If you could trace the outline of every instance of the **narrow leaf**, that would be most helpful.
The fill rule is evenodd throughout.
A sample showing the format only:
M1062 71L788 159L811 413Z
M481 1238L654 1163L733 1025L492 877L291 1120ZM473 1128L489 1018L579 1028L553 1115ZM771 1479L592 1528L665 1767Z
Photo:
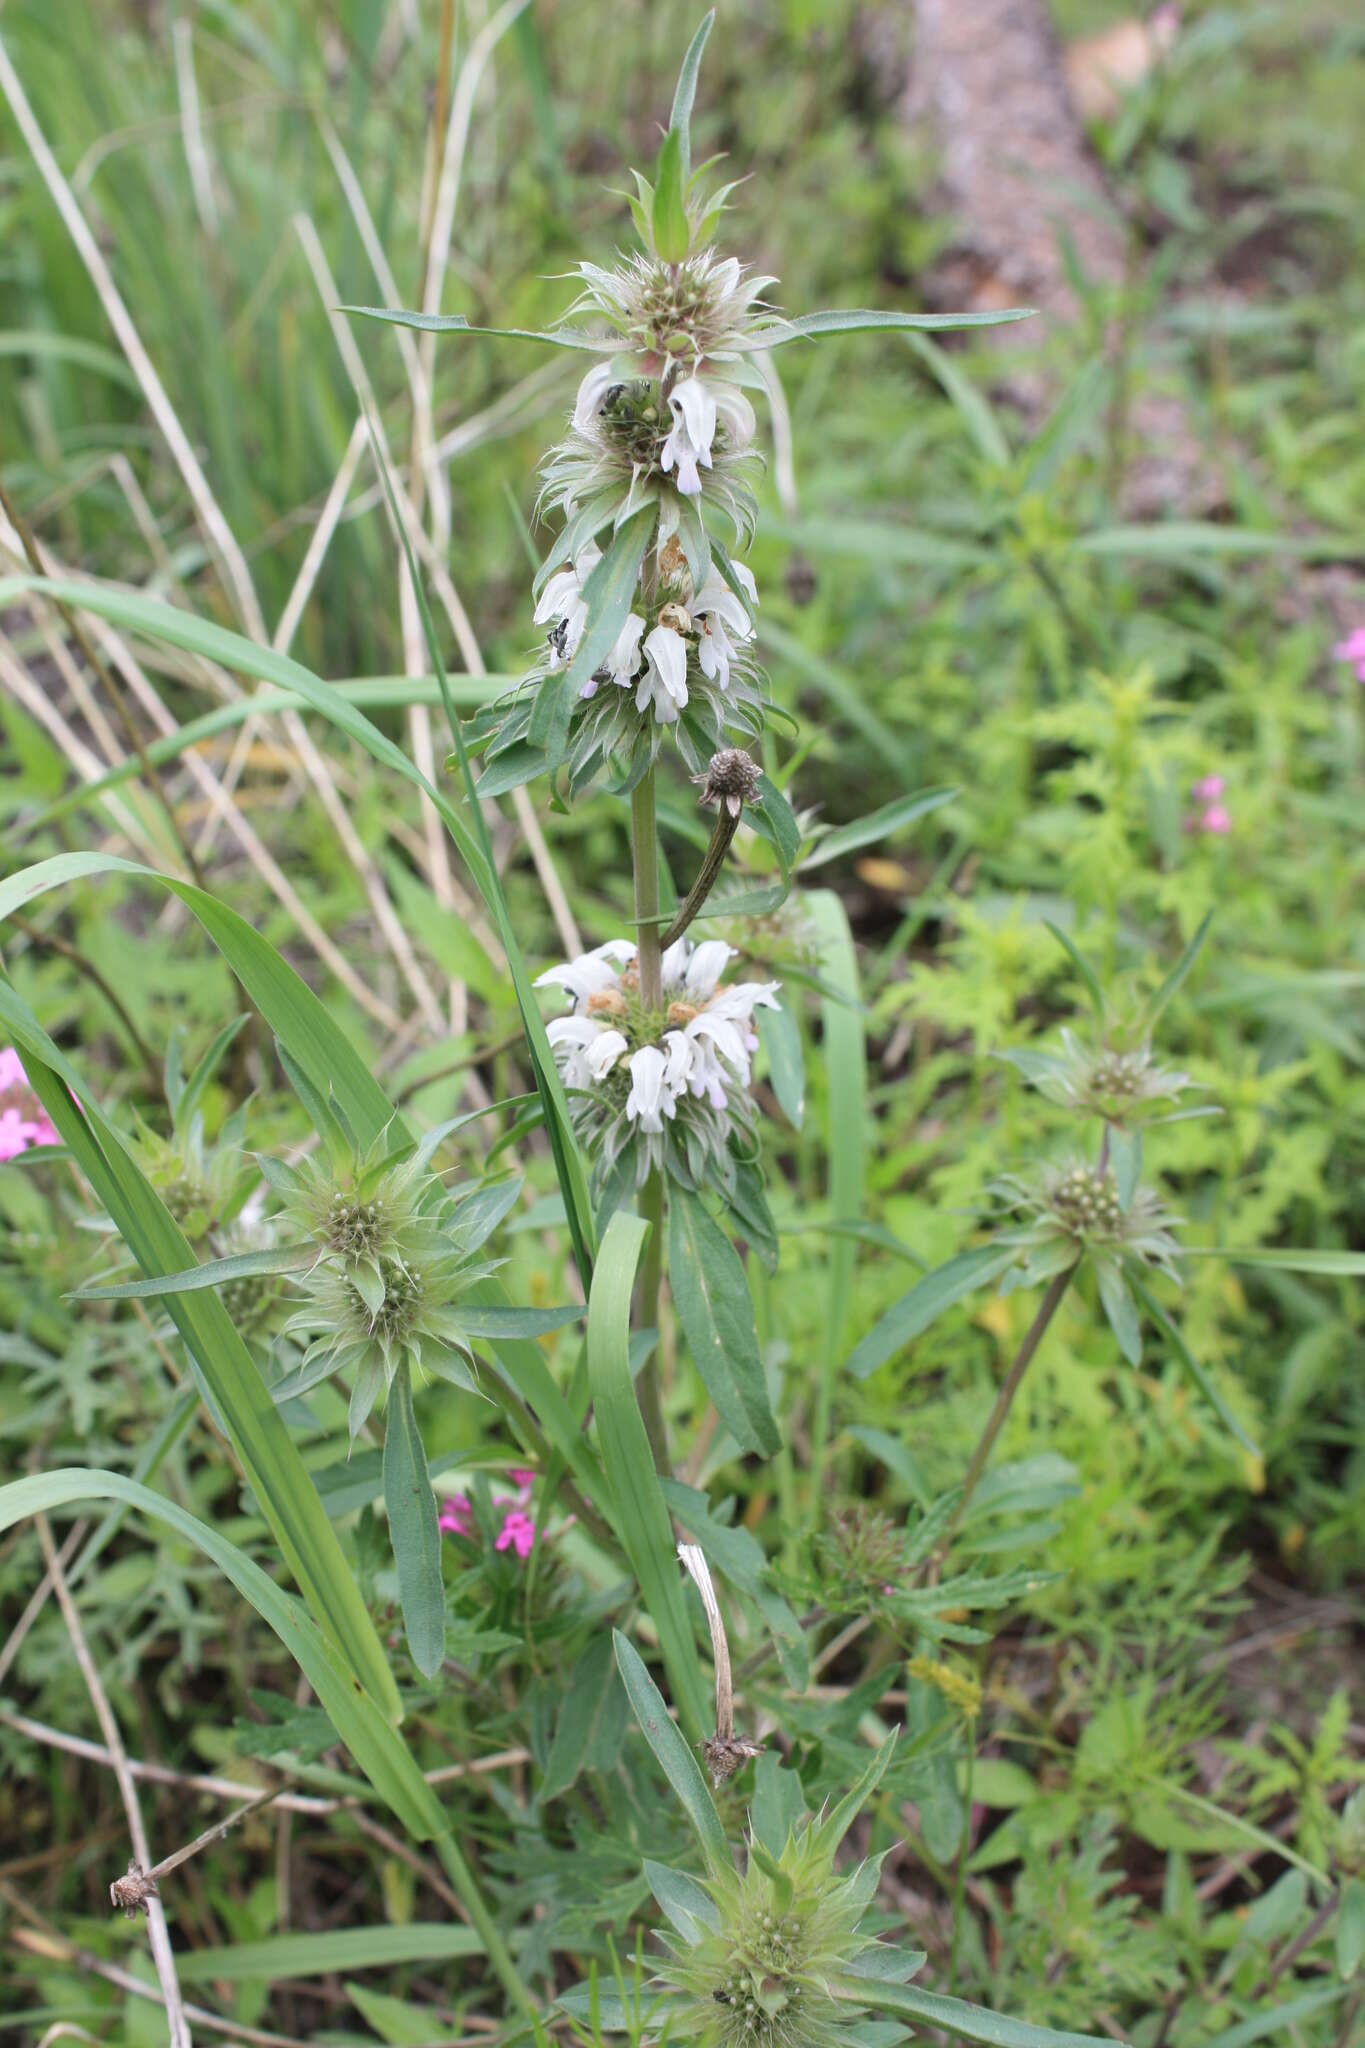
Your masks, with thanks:
M931 1326L949 1307L1002 1275L1015 1260L1015 1250L989 1245L957 1256L922 1279L865 1335L848 1358L846 1368L855 1378L866 1378Z
M752 1299L742 1263L728 1237L713 1220L697 1196L675 1183L670 1189L668 1269L671 1289L692 1357L723 1422L742 1449L771 1457L781 1446L771 1408L758 1347Z
M444 1598L438 1513L414 1408L409 1367L405 1361L394 1376L386 1409L383 1455L383 1486L409 1648L418 1669L429 1679L440 1670L444 1655Z
M716 1807L692 1750L668 1714L665 1703L633 1645L620 1631L612 1632L617 1663L632 1709L646 1738L695 1831L708 1867L719 1872L730 1867L729 1851Z

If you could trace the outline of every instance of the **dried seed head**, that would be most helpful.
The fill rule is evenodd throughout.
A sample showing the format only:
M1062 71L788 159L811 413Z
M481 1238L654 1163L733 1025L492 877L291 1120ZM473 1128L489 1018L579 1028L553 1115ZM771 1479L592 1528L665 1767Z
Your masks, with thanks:
M738 818L744 805L756 801L758 795L760 771L749 755L740 748L726 748L714 754L703 775L692 778L701 788L700 803L722 802L731 817Z
M158 1892L155 1880L143 1872L134 1860L129 1864L127 1874L113 1881L110 1886L111 1903L116 1910L122 1910L130 1920L136 1918L138 1912L148 1913L148 1899Z

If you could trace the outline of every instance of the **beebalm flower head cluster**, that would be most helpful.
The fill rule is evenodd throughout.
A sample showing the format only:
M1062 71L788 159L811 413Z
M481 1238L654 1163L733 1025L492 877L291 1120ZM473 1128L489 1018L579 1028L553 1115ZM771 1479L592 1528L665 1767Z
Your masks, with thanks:
M1152 1111L1163 1102L1176 1100L1184 1091L1196 1085L1188 1073L1158 1064L1147 1037L1134 1037L1128 1042L1119 1030L1107 1030L1098 1042L1087 1040L1064 1027L1059 1052L1031 1047L1009 1051L1004 1054L1046 1098L1058 1105L1127 1129L1153 1119Z
M473 1355L458 1310L470 1287L496 1267L473 1260L475 1244L461 1233L460 1216L421 1150L397 1164L389 1163L382 1136L339 1177L312 1158L293 1168L269 1161L268 1176L283 1200L282 1233L314 1247L314 1258L295 1278L302 1300L283 1332L311 1337L286 1388L299 1394L335 1373L353 1373L348 1422L353 1441L402 1364L473 1390Z
M594 1153L599 1181L632 1149L637 1184L660 1165L689 1184L724 1183L734 1147L753 1150L754 1107L748 1091L752 1054L758 1044L753 1015L761 1007L778 1008L776 982L727 984L721 978L736 949L717 939L697 944L684 937L665 949L661 963L663 1008L648 1012L641 1001L634 943L618 939L540 975L536 986L560 988L572 999L572 1011L551 1021L546 1031L567 1087L576 1127Z
M873 1859L844 1874L836 1873L827 1824L816 1820L791 1833L780 1856L774 1856L751 1834L746 1871L713 1873L703 1885L713 1912L695 1921L696 1941L665 1933L666 1958L656 1971L670 2038L713 2044L713 2048L846 2048L868 2013L855 1996L834 1994L833 1981L845 1980L876 1942L859 1925L875 1894L881 1858ZM873 1982L868 1979L868 2003L876 2003Z
M729 731L755 736L763 727L767 689L753 656L758 591L747 566L732 559L717 529L738 549L748 545L754 525L755 415L747 390L765 388L753 357L773 323L761 295L773 281L706 247L725 195L707 200L693 178L686 185L672 243L659 247L649 185L632 204L646 249L609 268L582 262L575 273L582 288L561 330L598 357L581 380L564 436L545 461L539 511L560 520L562 531L537 577L534 621L546 635L541 661L508 706L499 708L489 759L518 741L544 742L552 723L544 708L558 689L555 731L563 734L571 790L582 788L610 759L653 759L670 736L695 774Z
M1113 1168L1078 1162L1046 1167L1036 1182L1006 1175L991 1185L991 1194L1024 1218L1018 1227L998 1234L1000 1245L1014 1245L1027 1254L1028 1278L1036 1279L1088 1253L1106 1262L1129 1259L1142 1266L1156 1266L1176 1280L1181 1247L1173 1232L1181 1219L1171 1213L1154 1189L1140 1184L1125 1203Z

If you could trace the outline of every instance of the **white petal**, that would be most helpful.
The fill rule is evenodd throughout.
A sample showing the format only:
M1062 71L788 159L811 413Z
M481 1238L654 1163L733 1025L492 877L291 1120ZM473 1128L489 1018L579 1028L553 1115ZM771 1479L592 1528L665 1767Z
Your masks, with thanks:
M565 568L554 573L547 581L533 614L533 623L540 625L563 616L572 602L580 596L579 580L574 568Z
M682 936L663 952L661 959L661 983L666 993L683 984L685 978L688 959L691 951L691 941Z
M667 1063L665 1054L656 1046L647 1046L638 1050L630 1059L631 1087L626 1106L627 1118L638 1122L645 1133L659 1133L662 1129L661 1104L669 1115L673 1114L672 1101L664 1102L664 1077Z
M620 1031L610 1028L599 1032L594 1042L587 1052L587 1063L594 1081L600 1082L611 1070L619 1058L628 1048L628 1041Z
M670 627L656 626L644 643L646 653L652 662L669 695L680 709L687 704L686 674L687 658L686 646L681 636Z
M697 946L687 969L686 983L689 999L698 1004L705 1003L712 997L718 981L735 949L721 940L708 940Z
M719 384L714 387L716 414L726 427L728 440L732 449L741 451L752 442L756 431L756 421L752 406L739 388L729 384Z
M581 381L573 413L573 427L581 433L587 432L594 421L606 392L614 379L610 362L593 365Z
M640 643L646 621L632 613L628 617L604 665L608 670L614 683L623 689L637 673L641 664Z
M675 431L681 426L697 459L706 466L710 466L712 445L716 426L717 411L715 399L702 378L683 379L673 387L669 397L669 403L675 424Z

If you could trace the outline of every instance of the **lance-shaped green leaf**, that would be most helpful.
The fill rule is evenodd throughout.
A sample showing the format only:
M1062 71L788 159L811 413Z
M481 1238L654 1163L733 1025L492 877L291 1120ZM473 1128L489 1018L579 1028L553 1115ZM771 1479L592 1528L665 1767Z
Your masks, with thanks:
M679 139L681 168L684 179L691 173L690 123L695 97L699 70L705 46L715 19L715 9L711 8L704 17L694 35L683 60L672 105L669 128Z
M800 860L802 874L861 848L887 840L913 822L953 801L960 792L954 786L943 786L912 793L892 801L878 810L822 836Z
M743 1266L732 1244L696 1195L676 1184L669 1190L669 1283L693 1360L722 1421L743 1450L771 1457L780 1447L780 1438L772 1412L758 1347L752 1299Z
M1261 1450L1224 1399L1212 1378L1190 1348L1178 1326L1165 1312L1155 1297L1141 1282L1134 1280L1134 1288L1144 1308L1170 1344L1177 1358L1235 1440L1250 1455L1258 1459L1262 1456Z
M428 313L405 309L345 305L338 308L339 312L424 332L480 335L495 338L518 339L570 349L601 354L612 354L619 346L619 340L592 336L570 327L542 330L507 329L472 325L466 316Z
M316 1257L316 1248L310 1244L267 1248L220 1258L164 1276L149 1276L138 1280L84 1287L73 1291L69 1299L81 1301L145 1299L215 1287L243 1277L282 1274L301 1269Z
M696 1833L708 1867L717 1871L730 1868L730 1857L722 1824L694 1753L669 1715L667 1708L637 1651L625 1636L616 1630L613 1636L617 1664L632 1708L647 1740Z
M658 156L652 203L652 227L655 250L662 262L680 264L688 254L689 231L684 202L684 169L682 161L682 140L679 130L670 127L663 139Z
M817 338L826 334L870 330L946 330L996 326L1032 317L1035 309L1016 308L986 313L940 314L911 314L869 309L832 309L761 324L745 345L750 352L773 349L797 340Z
M441 1546L438 1513L414 1408L409 1367L405 1360L396 1372L386 1405L383 1456L383 1487L408 1643L415 1664L426 1678L435 1677L443 1662L445 1633Z
M918 2022L984 2048L1105 2048L1102 2038L1047 2028L1001 2015L953 1997L949 1997L906 1985L849 1974L830 1983L834 1995Z
M1015 1261L1016 1250L988 1246L959 1255L929 1274L897 1302L861 1340L847 1359L847 1370L856 1378L865 1378L931 1326L949 1307L999 1277Z

